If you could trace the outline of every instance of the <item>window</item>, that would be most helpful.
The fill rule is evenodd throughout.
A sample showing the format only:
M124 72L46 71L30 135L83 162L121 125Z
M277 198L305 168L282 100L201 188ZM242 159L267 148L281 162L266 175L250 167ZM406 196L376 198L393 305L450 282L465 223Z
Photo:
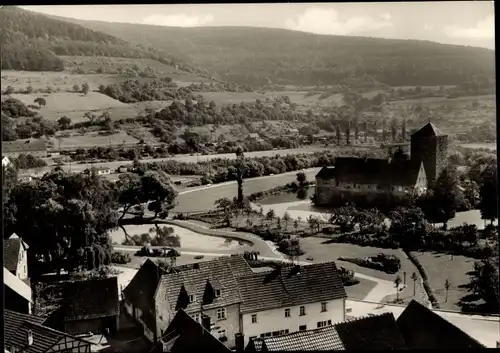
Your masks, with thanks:
M305 306L300 306L300 314L298 315L302 316L306 315L305 308Z
M271 337L272 335L272 333L270 332L266 332L268 333L264 333L259 336L262 338Z
M257 314L252 314L251 318L252 322L253 323L257 323Z
M278 336L280 335L280 331L275 331L271 333L273 334L272 335L273 337Z
M322 302L321 305L321 312L326 312L327 310L327 304L326 302Z
M196 301L196 295L192 294L190 295L189 296L189 302L191 303Z
M285 309L285 317L291 317L291 310L289 309Z
M329 320L327 321L323 321L317 322L317 327L320 328L328 326L331 326L332 322L333 321Z
M217 338L221 341L226 341L227 339L227 334L225 329L221 329L217 331Z
M217 319L220 320L226 319L226 308L221 308L217 309Z
M303 331L307 330L307 325L303 325L299 326L299 331Z
M200 323L201 321L201 314L197 313L190 316L197 322Z
M215 292L215 297L220 297L221 295L221 290L220 289L216 289Z

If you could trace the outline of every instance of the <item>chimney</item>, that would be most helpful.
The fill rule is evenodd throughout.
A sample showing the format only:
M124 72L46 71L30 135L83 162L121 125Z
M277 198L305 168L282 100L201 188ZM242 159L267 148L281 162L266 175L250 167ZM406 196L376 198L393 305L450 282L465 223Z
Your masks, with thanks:
M27 342L28 346L31 346L33 343L33 337L32 332L33 331L29 330L27 332Z
M235 336L236 352L239 353L243 352L244 350L244 335L240 333L236 333Z

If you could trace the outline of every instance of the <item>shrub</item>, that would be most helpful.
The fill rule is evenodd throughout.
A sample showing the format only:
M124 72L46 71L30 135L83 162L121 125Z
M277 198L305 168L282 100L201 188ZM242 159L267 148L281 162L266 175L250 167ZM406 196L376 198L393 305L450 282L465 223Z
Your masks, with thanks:
M113 252L111 256L111 262L117 264L126 264L130 262L131 262L131 258L129 254L130 253L118 252Z
M339 260L350 262L356 264L360 266L382 271L389 274L393 274L398 272L401 267L400 259L393 255L387 255L383 253L379 253L378 255L369 257L362 258L355 258L339 257Z
M341 267L337 270L341 278L342 282L344 286L349 286L354 285L359 283L359 281L356 277L355 279L355 275L354 271L343 268L345 267Z

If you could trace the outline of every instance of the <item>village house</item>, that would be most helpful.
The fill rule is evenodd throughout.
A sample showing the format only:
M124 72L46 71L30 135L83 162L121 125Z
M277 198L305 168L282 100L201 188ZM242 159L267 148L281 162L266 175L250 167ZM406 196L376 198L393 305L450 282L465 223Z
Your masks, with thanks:
M382 159L368 158L338 157L333 167L324 166L316 176L316 205L328 205L336 198L355 193L388 193L398 196L403 196L407 194L415 194L420 195L426 192L427 188L434 183L437 177L447 164L447 137L430 122L411 136L410 159L398 155L391 158Z
M46 323L49 327L60 330L67 333L76 335L91 332L95 334L102 334L118 330L119 326L119 307L118 286L117 277L111 277L102 279L92 279L80 281L67 281L50 283L54 296L58 298L56 304L58 307L50 316Z
M32 292L31 288L27 282L20 279L5 267L3 268L4 282L4 298L5 308L11 310L22 313L30 314L32 310L33 300Z
M91 352L91 343L87 341L50 328L44 325L45 318L32 315L28 315L8 310L4 310L4 348L6 352L13 353L29 353L52 352L59 352L63 353L70 352L80 352L82 353Z
M241 306L241 332L244 336L245 346L250 339L261 337L271 337L314 328L319 328L331 325L336 322L345 321L345 305L346 293L334 262L329 262L300 266L293 266L289 265L278 267L272 271L263 272L237 277L238 288L243 298Z
M258 338L250 341L246 347L245 352L309 351L313 350L320 351L361 350L406 350L406 345L404 339L397 325L392 313L386 313L380 315L352 320L334 324L330 326L297 332L282 336L265 338Z
M7 156L3 156L2 161L2 167L5 167L3 168L10 166L12 163L8 157Z
M47 144L45 140L38 140L16 141L8 141L2 142L2 155L11 158L17 158L21 154L29 154L36 157L42 158L47 156Z
M15 276L24 281L28 281L28 258L27 251L29 247L25 242L14 233L8 239L4 239L4 264L5 268Z
M111 169L107 167L93 167L91 170L92 173L96 175L107 175L111 174Z
M283 266L275 270L255 274L241 255L233 255L199 263L177 266L167 274L151 261L147 260L123 292L124 306L128 314L143 326L145 335L151 342L158 342L178 311L183 310L229 348L235 348L238 334L241 338L241 346L244 346L250 337L264 337L281 335L313 327L322 327L344 320L346 294L334 262L301 266Z

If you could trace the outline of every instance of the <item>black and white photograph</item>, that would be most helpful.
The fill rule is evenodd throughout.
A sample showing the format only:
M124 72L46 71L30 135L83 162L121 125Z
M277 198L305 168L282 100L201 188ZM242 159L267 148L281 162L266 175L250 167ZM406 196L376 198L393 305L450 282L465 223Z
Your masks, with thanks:
M0 5L4 353L133 352L141 353L338 351L343 350L443 350L500 348L500 310L495 43L494 1L433 1L423 2L106 4L90 5Z

